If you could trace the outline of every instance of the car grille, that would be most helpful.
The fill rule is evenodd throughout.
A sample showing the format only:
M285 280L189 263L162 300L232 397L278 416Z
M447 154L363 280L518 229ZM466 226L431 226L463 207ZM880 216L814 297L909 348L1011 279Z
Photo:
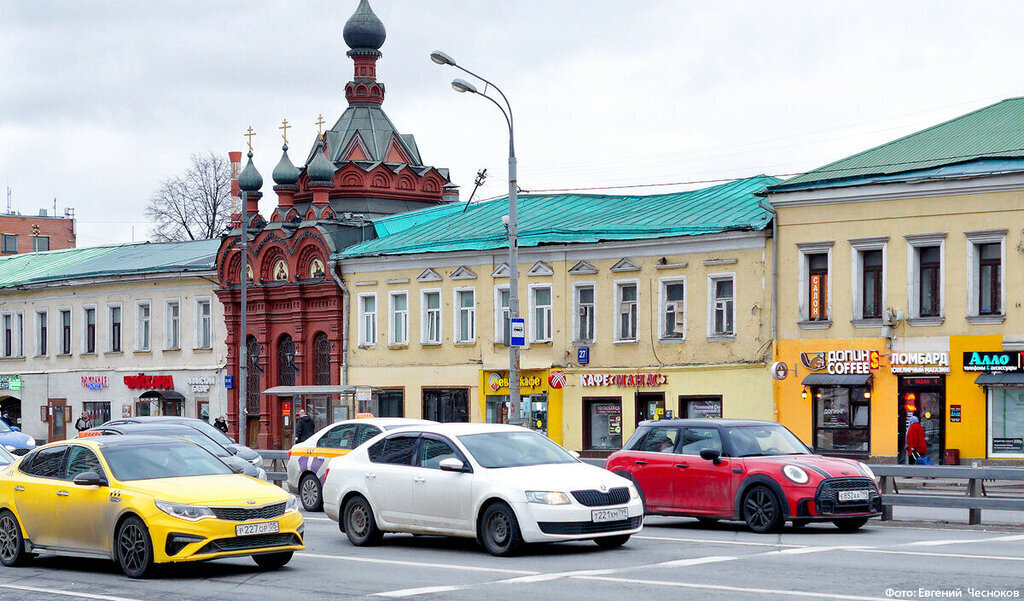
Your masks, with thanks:
M253 549L284 546L301 545L302 541L297 535L289 533L279 533L275 534L268 534L238 537L226 538L211 541L199 549L195 554L200 554Z
M818 513L825 515L830 514L857 513L877 511L880 506L880 499L873 481L867 478L836 478L825 480L819 485L815 500ZM851 491L854 490L865 490L869 492L868 498L864 500L839 502L838 497L839 491Z
M580 535L611 532L634 529L640 526L642 522L642 515L632 518L607 522L539 522L538 525L542 532L547 534L570 535Z
M18 456L22 456L27 454L31 449L27 448L17 448L15 449L10 451L11 454Z
M210 507L217 519L231 521L242 521L268 519L276 518L284 514L286 505L285 502L278 503L255 508L235 507Z
M591 507L624 504L628 502L629 498L629 492L627 487L614 488L607 492L602 492L595 489L570 491L576 500L583 505Z

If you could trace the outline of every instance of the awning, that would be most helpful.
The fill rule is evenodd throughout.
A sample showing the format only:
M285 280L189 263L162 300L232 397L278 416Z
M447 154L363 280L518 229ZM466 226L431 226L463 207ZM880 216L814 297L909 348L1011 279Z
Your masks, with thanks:
M802 384L806 386L866 386L871 379L871 374L841 374L813 373L808 375L803 379Z
M150 390L140 395L140 398L158 398L169 401L184 401L185 399L184 395L174 390Z
M1024 373L1010 372L986 372L981 374L976 378L975 383L979 385L994 386L1024 386Z
M379 389L367 386L339 385L306 385L304 386L275 386L264 391L260 394L282 396L321 395L344 394L354 394L357 389L362 390L368 390L379 393Z

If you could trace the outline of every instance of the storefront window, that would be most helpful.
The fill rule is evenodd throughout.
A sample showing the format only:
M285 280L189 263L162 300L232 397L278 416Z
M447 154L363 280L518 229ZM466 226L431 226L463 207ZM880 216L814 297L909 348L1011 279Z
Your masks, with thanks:
M455 389L423 389L423 415L425 419L441 422L469 422L469 390L462 388Z
M83 404L83 413L82 417L86 420L88 428L95 427L108 421L111 419L111 405L109 401L85 401Z
M486 423L499 423L506 424L510 421L508 420L509 412L509 395L486 395L486 412L485 419Z
M1016 387L989 389L991 424L990 455L1024 455L1024 388Z
M378 405L379 409L378 414L379 417L404 417L404 389L385 389L378 392Z
M815 409L815 451L842 453L868 453L870 449L870 406L869 389L864 387L834 386L812 387Z
M586 423L584 448L592 450L618 450L621 446L622 418L621 399L617 397L612 398L584 399L584 405L587 412L585 416Z
M685 418L722 418L722 396L679 396L679 407Z

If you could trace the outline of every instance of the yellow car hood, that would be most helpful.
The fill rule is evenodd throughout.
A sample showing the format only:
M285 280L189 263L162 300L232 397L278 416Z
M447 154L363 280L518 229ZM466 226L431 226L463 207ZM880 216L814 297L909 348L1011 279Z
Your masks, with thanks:
M289 494L274 484L242 475L233 474L151 479L130 481L120 483L121 489L151 496L155 499L196 505L255 506L288 500Z

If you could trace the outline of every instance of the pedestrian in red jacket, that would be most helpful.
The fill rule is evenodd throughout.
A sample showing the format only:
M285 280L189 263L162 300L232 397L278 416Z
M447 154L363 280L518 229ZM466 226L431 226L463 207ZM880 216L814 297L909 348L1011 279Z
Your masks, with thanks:
M908 463L914 464L918 456L927 456L927 447L924 430L917 416L912 414L908 416L909 424L906 437L906 445L908 453Z

